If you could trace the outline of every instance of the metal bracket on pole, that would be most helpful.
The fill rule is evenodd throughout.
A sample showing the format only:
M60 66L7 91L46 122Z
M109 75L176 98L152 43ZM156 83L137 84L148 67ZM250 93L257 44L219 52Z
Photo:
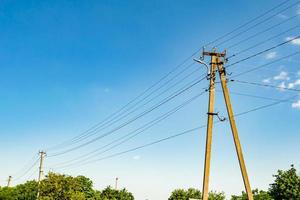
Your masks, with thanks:
M219 112L213 113L208 112L207 114L209 115L218 116L216 117L220 120L219 121L223 122L226 121L226 117L221 117L219 114Z

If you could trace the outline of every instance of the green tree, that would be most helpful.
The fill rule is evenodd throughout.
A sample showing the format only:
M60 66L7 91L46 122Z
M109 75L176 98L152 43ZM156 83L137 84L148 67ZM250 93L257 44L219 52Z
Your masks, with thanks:
M272 200L272 199L268 193L268 192L261 190L256 189L252 191L254 200ZM231 200L248 200L247 195L243 190L242 195L238 196L234 195L232 195Z
M15 187L16 195L18 200L36 200L37 192L37 185L38 185L36 181L27 181L26 183L18 185Z
M100 196L96 194L98 193L92 189L93 185L91 180L83 176L74 177L52 173L49 173L46 177L41 183L40 187L41 199L46 200L54 200L58 199L71 200L75 200L96 199L100 199Z
M200 191L196 189L192 188L187 189L189 190L179 189L177 189L172 192L170 198L169 196L168 200L189 200L190 198L195 199L201 199L202 197L202 195ZM211 192L210 191L208 200L225 200L225 195L222 191L221 193L215 192Z
M16 193L17 195L15 188L9 187L4 187L0 189L0 200L16 200Z
M275 200L299 200L300 198L300 178L298 174L297 176L297 170L293 167L295 166L291 165L291 168L285 171L282 170L278 170L278 174L274 175L275 179L274 183L270 184L269 192L271 197Z
M172 190L171 196L167 199L170 200L184 200L188 199L186 191L183 189L177 189L173 191Z
M93 189L93 184L91 180L83 176L79 176L75 177L53 173L49 173L41 182L40 187L40 199L43 200L134 200L133 195L125 189L119 190L114 190L110 187L105 188L102 192ZM38 185L36 181L29 181L25 183L18 185L14 187L6 187L0 188L0 200L36 200L37 191Z
M134 200L134 198L132 194L125 189L119 190L115 190L113 189L109 186L102 191L100 195L101 199L102 200Z
M0 200L36 200L37 185L36 181L29 181L25 183L18 185L15 187L4 187L0 189Z
M84 176L79 176L75 177L75 179L76 183L79 185L80 191L78 192L82 192L84 194L84 198L87 199L99 199L100 197L100 196L99 192L94 190L93 187L93 182L88 178Z
M213 191L215 192L210 192L209 195L208 199L211 200L225 200L226 196L225 196L224 192L219 192Z

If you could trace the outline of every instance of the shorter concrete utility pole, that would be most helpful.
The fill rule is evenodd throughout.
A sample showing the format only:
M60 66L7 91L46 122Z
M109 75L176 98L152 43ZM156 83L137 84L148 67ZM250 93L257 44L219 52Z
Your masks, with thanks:
M39 152L40 156L40 162L39 169L38 184L38 189L37 196L37 200L39 200L40 194L40 185L41 179L43 175L43 165L44 159L46 155L46 152L42 151Z

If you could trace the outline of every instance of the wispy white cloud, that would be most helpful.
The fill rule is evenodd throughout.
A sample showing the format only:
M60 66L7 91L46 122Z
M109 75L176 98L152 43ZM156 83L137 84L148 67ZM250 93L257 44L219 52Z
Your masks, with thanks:
M281 71L278 75L273 77L274 80L290 80L290 77L289 77L287 72L285 71Z
M285 82L281 82L278 86L280 91L284 91L284 90L286 87L287 89L286 84Z
M267 59L272 59L277 57L277 52L269 52L271 53L267 53L265 57Z
M296 14L300 15L300 7L298 7L298 11L297 9Z
M140 155L137 155L133 156L133 159L136 160L140 160L141 158L141 156Z
M282 19L287 19L288 17L288 16L283 14L279 14L276 16Z
M298 38L296 39L291 41L290 43L294 45L300 45L300 38ZM296 37L287 37L286 39L287 41L292 39Z
M289 90L290 89L294 88L294 84L293 83L289 83L288 86Z
M263 79L262 82L265 83L270 83L271 82L271 78L265 78L267 79Z
M300 79L299 79L294 82L288 84L288 87L289 89L296 88L294 87L300 85Z
M297 101L293 103L292 104L292 108L300 109L300 100Z

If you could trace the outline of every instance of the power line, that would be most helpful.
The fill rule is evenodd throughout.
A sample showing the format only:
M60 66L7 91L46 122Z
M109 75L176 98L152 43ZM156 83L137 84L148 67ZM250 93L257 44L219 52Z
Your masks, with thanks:
M11 175L15 177L16 177L23 173L23 171L26 171L28 167L32 165L32 164L37 158L37 154L36 154L32 157L33 158L29 160L20 170L13 174Z
M251 26L245 30L244 30L240 32L239 32L228 39L224 41L219 43L216 45L217 47L224 44L241 35L261 24L262 24L271 19L274 17L275 17L279 14L280 14L285 11L295 6L299 3L300 3L300 1L296 1L298 2L292 4L276 13L261 21Z
M252 85L257 86L265 87L274 88L278 89L283 90L293 91L300 92L300 89L297 89L285 87L278 86L267 84L259 83L255 82L245 81L233 79L229 80L232 82L236 82L239 83Z
M20 170L13 174L12 173L12 177L17 177L12 179L15 181L20 180L22 178L30 172L36 164L38 160L36 160L37 155L34 155L36 156L32 156L34 157L28 161ZM33 165L32 163L33 161Z
M178 69L181 64L180 65L179 64L177 69L177 67L169 72L166 76L162 77L160 80L151 86L142 93L135 98L120 109L116 112L110 115L102 121L98 123L86 131L77 136L76 136L72 139L68 141L65 142L69 143L73 143L75 141L82 141L82 138L86 137L87 135L88 134L100 125L107 122L107 121L115 116L119 113L125 110L130 105L158 85L170 75ZM264 16L268 13L283 5L284 4L290 0L288 0L271 9L262 15L259 16L255 18L251 21L251 20L245 24L241 26L226 34L218 38L214 41L213 42L219 41L219 40L224 38L225 37L226 37L237 30L241 27L245 26L260 18ZM198 52L199 51L197 51L184 61L182 65L193 56ZM67 144L64 142L49 149L57 148L59 146L63 146L63 144ZM27 171L26 169L26 173L28 173ZM241 62L245 60L240 61ZM226 42L229 40L225 41ZM233 63L236 64L238 63Z
M70 140L66 141L54 146L47 149L48 150L60 147L65 145L66 144L71 143L75 140L77 140L81 137L88 133L103 123L108 120L115 116L122 111L127 107L145 94L153 88L155 87L168 77L183 65L194 56L198 53L200 49L198 49L192 53L193 54L182 61L182 62L156 82L137 96L132 100L130 101L118 110L107 117L103 120L93 126L82 133L74 137ZM282 6L290 1L291 0L286 0L258 16L243 24L239 26L233 30L208 43L203 46L207 46L220 40L235 32L260 18L261 18L274 10Z
M231 91L230 94L241 96L249 97L254 98L266 100L276 101L280 101L280 99L268 97L256 95L244 93L239 92L235 92ZM223 91L216 90L216 92L221 92ZM292 102L291 100L290 102Z
M147 147L152 146L159 143L172 139L176 138L180 136L185 135L194 131L199 130L206 127L206 125L202 125L179 133L174 135L169 136L165 138L160 139L140 146L123 151L106 156L99 159L92 160L84 163L79 164L81 165L76 165L76 167L104 160L118 156L128 153ZM253 112L277 105L281 103L289 102L292 99L296 98L298 96L296 95L286 99L280 100L276 102L257 107L234 115L235 117L239 117L250 113ZM221 122L217 122L213 124L220 123Z
M238 45L247 41L248 41L253 38L270 30L287 22L299 16L300 14L297 14L293 16L288 18L283 21L271 26L264 30L250 36L238 42L233 44L234 45L230 45L227 49L230 49Z
M268 38L253 45L238 52L231 55L232 56L230 56L226 58L229 59L238 55L245 52L250 50L258 46L260 46L265 43L272 40L293 30L300 27L300 25L296 25L298 26L295 26L287 30L273 36ZM248 40L250 38L246 38L248 39L243 40L243 42ZM299 15L298 13L297 16ZM232 45L231 47L233 47Z
M29 180L38 172L34 171L33 172L33 173L28 176L27 180Z
M150 99L137 107L135 107L139 104L135 104L134 107L131 107L130 110L126 110L129 111L122 114L124 115L121 115L107 122L109 122L110 123L106 123L99 127L94 130L94 133L92 132L86 136L81 138L81 141L86 139L98 133L98 132L103 130L124 119L133 113L139 110L154 100L158 99L161 96L173 88L178 85L186 79L195 74L198 70L199 69L196 69L179 80L161 92L154 96ZM196 80L200 79L198 78L194 79ZM73 142L76 143L81 142L79 141L77 142ZM202 74L201 76L203 76ZM143 100L145 100L144 98Z
M267 52L274 49L284 45L300 38L300 36L296 36L298 37L295 37L286 41L271 47L259 52L254 54L242 59L235 62L229 65L227 65L227 68L242 62L257 56Z
M63 147L69 146L75 144L92 136L116 123L123 119L124 119L131 114L135 112L160 96L167 92L174 87L178 85L186 79L193 75L194 74L198 71L198 68L189 73L179 80L149 100L143 104L139 106L137 106L153 94L160 90L161 89L176 78L177 77L182 74L192 66L195 64L193 63L192 63L182 70L181 71L158 88L154 90L144 97L121 112L115 117L110 119L103 123L99 126L88 132L75 140L71 141L67 144L66 143Z
M14 178L15 181L18 180L22 178L30 172L37 164L39 160L38 158L24 173L16 178Z
M124 151L107 156L99 159L90 161L85 163L81 163L81 165L90 164L88 163L96 162L102 160L104 160L110 158L127 153L153 145L161 142L175 138L179 136L187 134L199 129L207 127L205 126L207 125L202 125L204 126L201 126L191 129L185 131L162 139L140 146ZM78 166L80 165L75 165Z
M297 55L300 54L300 51L296 51L298 52L295 52L286 56L280 58L272 61L265 64L263 64L259 66L255 67L245 71L232 76L232 78L244 75L245 74L255 71L270 65L276 63L280 61L282 61L286 59Z
M284 89L282 87L277 87L277 88ZM273 99L273 100L276 100L276 99ZM282 59L280 59L281 61ZM274 63L274 61L272 63ZM264 66L266 66L266 64ZM288 89L287 87L286 89ZM283 57L286 58L286 57ZM298 91L298 90L295 90ZM279 59L278 60L279 60ZM260 66L261 67L261 66ZM276 86L275 87L276 87ZM290 89L289 89L290 90ZM292 90L293 90L293 89ZM249 96L249 95L248 96ZM270 98L269 98L270 99Z
M203 46L207 46L217 42L218 41L230 35L238 30L239 30L244 27L250 24L258 19L259 19L271 12L282 6L290 1L291 0L285 0L285 1L279 4L265 12L258 16L239 26L232 30L233 31L228 32L214 40L210 42Z
M261 67L261 66L260 65L260 67Z
M267 99L271 100L271 99L272 98L266 98L264 99ZM268 64L270 63L268 63L263 66L266 66ZM275 101L279 99L272 99L273 100L275 100ZM283 58L279 59L277 60L282 60ZM258 96L254 96L257 98L259 98ZM260 97L260 98L264 98L263 97ZM275 61L271 62L274 63L274 62ZM288 57L283 57L286 58ZM238 94L241 95L243 94ZM254 97L253 95L251 96ZM291 56L290 54L289 56ZM249 94L248 96L250 96ZM106 147L105 145L104 147ZM260 67L261 67L261 66L260 65ZM245 97L245 94L244 95Z
M77 160L81 160L76 162L76 163L80 163L85 161L97 155L100 155L119 146L133 138L139 135L155 125L159 123L170 116L174 114L181 109L197 99L201 96L207 92L207 90L204 91L196 95L184 102L167 112L151 121L123 136L119 138L114 140L111 142L97 149L83 155L77 157L77 158L58 164L59 165L69 163L71 163ZM118 143L100 152L97 152L113 144ZM92 155L94 153L98 153L94 155Z
M277 105L281 103L284 103L291 102L289 101L299 96L297 95L295 95L286 99L281 100L273 103L262 106L255 108L254 108L250 110L239 113L236 115L234 116L238 116L236 117L241 116L252 112L256 112L255 111L263 109Z
M118 114L124 110L130 105L146 94L146 93L150 91L162 82L181 67L197 53L195 51L192 55L185 59L178 65L161 78L156 82L145 90L123 106L118 110L107 117L82 133L74 137L70 140L66 141L52 147L47 148L47 150L52 150L50 149L58 148L67 144L83 137L91 131L92 131L100 125L104 123ZM188 69L191 65L190 65L184 69ZM163 84L160 88L164 86L166 84ZM177 74L175 77L176 77L179 75Z
M124 127L140 118L149 113L155 110L161 106L165 104L183 93L191 88L195 86L207 78L205 77L202 78L192 83L188 86L181 90L177 91L170 96L166 98L162 101L156 105L142 113L136 116L128 121L113 129L93 139L75 147L50 155L47 157L52 157L57 156L76 150L94 142L104 137L114 133L116 131Z

